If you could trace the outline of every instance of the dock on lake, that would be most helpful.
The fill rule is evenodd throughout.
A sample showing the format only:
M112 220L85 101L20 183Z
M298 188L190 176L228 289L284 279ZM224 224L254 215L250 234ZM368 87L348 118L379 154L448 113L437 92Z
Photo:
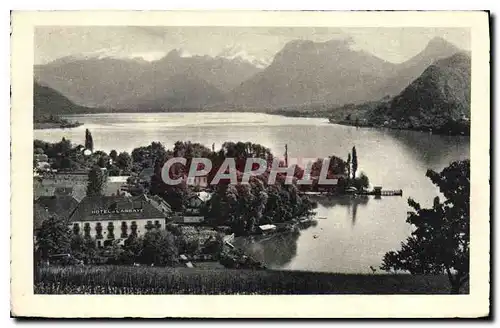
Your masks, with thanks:
M402 189L396 190L383 190L382 187L374 187L373 190L363 190L359 191L349 190L350 191L345 193L348 195L350 194L353 195L373 195L378 197L381 196L400 196L404 195ZM335 195L327 192L302 192L301 194L309 196L333 196Z
M403 193L402 189L396 190L383 190L382 187L377 187L374 187L372 191L363 192L362 194L380 196L401 196L404 194Z

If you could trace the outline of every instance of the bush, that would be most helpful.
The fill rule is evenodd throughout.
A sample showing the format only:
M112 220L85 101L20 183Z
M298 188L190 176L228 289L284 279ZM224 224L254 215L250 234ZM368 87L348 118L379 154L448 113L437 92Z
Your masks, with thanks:
M367 176L362 172L361 172L359 177L357 177L351 182L353 186L359 190L366 189L369 187L369 180Z

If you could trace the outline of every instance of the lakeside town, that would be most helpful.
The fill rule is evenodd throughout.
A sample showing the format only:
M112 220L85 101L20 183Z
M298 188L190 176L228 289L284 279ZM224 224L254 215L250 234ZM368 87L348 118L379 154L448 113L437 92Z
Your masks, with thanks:
M317 184L323 161L319 159L311 166L312 185L283 184L287 175L277 174L277 185L267 185L265 178L252 177L249 184L230 185L222 180L216 185L211 184L215 170L211 170L206 176L197 176L191 181L187 181L187 170L173 166L175 175L184 179L180 185L170 186L161 181L160 166L171 156L182 156L189 161L195 156L206 156L216 163L227 157L235 157L240 181L246 158L257 157L273 162L273 154L264 146L248 143L225 143L219 151L211 150L200 144L178 141L172 150L166 150L162 144L154 142L150 146L135 148L132 153L112 151L108 154L93 148L92 133L86 129L86 145L74 145L66 138L55 144L34 140L34 221L35 251L36 259L51 263L113 264L146 265L206 266L207 262L212 266L235 268L265 268L264 264L254 260L235 248L231 243L235 236L295 232L314 224L313 210L316 205L307 195L333 195L366 193L369 182L363 172L356 177L357 157L355 147L346 161L334 156L330 158L328 176L334 182L329 185ZM44 234L50 234L56 224L67 227L72 233L68 243L54 246L43 244ZM304 170L297 166L294 174L296 179L302 176ZM287 151L280 165L287 167ZM138 243L145 243L144 248L139 250ZM268 166L266 174L271 173Z
M382 190L382 186L370 188L368 177L358 170L357 148L352 148L345 161L334 155L318 160L311 165L309 177L312 181L310 185L296 183L305 176L305 170L297 165L293 166L293 182L287 185L288 146L279 164L283 171L276 174L276 184L267 183L275 157L267 147L249 142L225 142L218 151L196 143L176 141L172 150L157 142L136 148L130 153L112 150L109 154L94 149L92 133L87 129L85 133L85 145L75 145L65 138L53 144L35 139L33 159L34 207L34 245L35 289L36 293L147 293L182 292L187 285L193 292L206 291L204 284L192 283L193 275L199 275L211 281L210 293L230 293L228 285L242 292L263 292L266 284L271 284L277 293L297 293L296 279L308 279L300 272L283 275L282 271L267 270L267 265L232 244L236 237L290 234L300 235L301 231L317 224L315 209L319 199L395 196L402 196L403 190ZM443 292L443 268L439 263L429 271L405 263L398 253L388 250L380 268L391 273L388 277L405 280L406 290L413 293L432 286L434 292ZM468 281L468 249L466 254L458 255L459 271L449 277L453 293L458 293ZM262 175L250 177L248 183L242 183L244 167L248 158L266 159L268 166ZM441 173L428 171L428 178L439 184L441 175L468 176L469 165L468 161L453 163ZM198 157L209 158L215 165L206 175L190 178L186 169L192 160ZM227 157L235 159L237 184L231 184L230 179L221 179L215 184L211 183ZM181 184L171 185L163 182L161 170L167 160L174 157L186 158L186 165L172 165L169 171L170 176L181 180ZM339 285L324 273L318 277L317 285L310 286L302 292L338 290ZM241 284L232 273L222 273L229 268L253 272L268 271L269 282L261 283L264 276L253 273ZM422 285L418 277L408 280L406 275L397 274L400 269L415 274L437 273L432 284ZM409 199L409 205L418 211L409 216L408 223L420 224L420 205ZM370 276L353 276L364 290L374 290ZM173 285L148 286L148 279L155 280L166 274ZM435 199L432 214L442 218L446 204ZM144 285L121 289L118 285L137 280ZM332 183L326 185L318 183L323 171ZM384 292L391 292L392 288L384 283ZM282 279L290 283L277 287ZM257 278L257 286L248 286ZM322 169L323 163L328 163L327 169ZM169 271L170 269L194 271ZM378 270L370 266L373 273Z

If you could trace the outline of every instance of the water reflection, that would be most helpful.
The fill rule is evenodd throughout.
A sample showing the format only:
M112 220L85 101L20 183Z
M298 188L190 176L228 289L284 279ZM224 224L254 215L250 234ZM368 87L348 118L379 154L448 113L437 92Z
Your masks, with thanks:
M321 238L327 238L327 234L322 227L315 229L320 221L326 218L320 217L311 224L301 226L302 230L298 233L289 233L266 236L262 236L240 237L235 240L235 246L242 249L248 254L257 260L262 262L271 269L286 268L297 255L297 250L300 237L304 234L311 237L315 240ZM317 201L319 205L326 209L331 209L337 207L346 208L353 227L356 223L358 210L358 207L365 207L368 203L371 196L361 195L363 196L356 196L326 197L317 196L311 197L313 200Z
M326 208L331 208L337 206L342 206L346 208L351 219L352 226L356 225L357 214L358 210L358 206L363 206L363 207L367 205L370 198L370 196L364 195L351 196L345 195L347 196L331 197L314 197L313 199L318 202L318 204Z
M393 140L407 149L407 153L411 153L415 156L419 162L424 163L427 168L436 170L440 170L446 166L451 162L460 159L469 158L469 151L464 152L464 149L470 150L470 138L465 136L452 136L434 135L430 133L423 133L414 131L394 130L386 130L381 133L391 137Z
M236 247L243 249L246 253L270 268L280 268L290 263L297 253L297 242L301 233L287 233L283 234L280 234L268 236L263 236L241 237L236 238L234 243Z

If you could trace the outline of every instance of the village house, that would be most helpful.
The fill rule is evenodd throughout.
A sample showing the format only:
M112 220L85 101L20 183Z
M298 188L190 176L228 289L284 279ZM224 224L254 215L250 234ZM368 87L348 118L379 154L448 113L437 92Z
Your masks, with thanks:
M165 229L167 222L172 216L172 212L169 205L160 198L143 195L135 197L115 196L99 196L85 197L78 205L69 218L69 225L74 233L81 233L85 236L89 236L96 239L97 247L105 246L110 244L114 241L119 241L122 245L129 236L133 235L140 236L153 229Z
M261 225L260 224L259 229L263 234L270 233L276 230L276 225L270 224L264 224L266 225Z
M117 196L125 194L125 190L124 189L126 185L127 187L127 183L129 176L109 176L107 179L105 187L103 191L103 194L107 196Z
M205 205L211 198L211 193L206 192L202 191L194 194L190 196L187 200L186 208L183 213L178 213L174 218L175 223L191 224L199 224L204 222L205 218L202 212L202 210Z
M189 177L185 176L184 179L185 180L187 185L200 187L201 188L206 188L208 185L208 178L205 174L205 176L201 176Z
M65 192L71 191L71 195L78 201L82 200L86 193L86 190L88 178L88 171L73 171L71 172L65 172L49 173L34 177L34 192L35 198L46 196L52 196L56 195L56 190L65 190Z
M80 202L85 197L88 180L88 171L73 171L71 172L59 172L51 174L46 174L34 177L34 190L35 198L42 196L49 196L58 195L62 192L66 195L71 195ZM122 195L124 192L123 188L127 185L127 180L130 176L108 176L107 175L107 170L103 169L103 173L107 176L105 186L103 190L103 195L108 196L113 196Z

